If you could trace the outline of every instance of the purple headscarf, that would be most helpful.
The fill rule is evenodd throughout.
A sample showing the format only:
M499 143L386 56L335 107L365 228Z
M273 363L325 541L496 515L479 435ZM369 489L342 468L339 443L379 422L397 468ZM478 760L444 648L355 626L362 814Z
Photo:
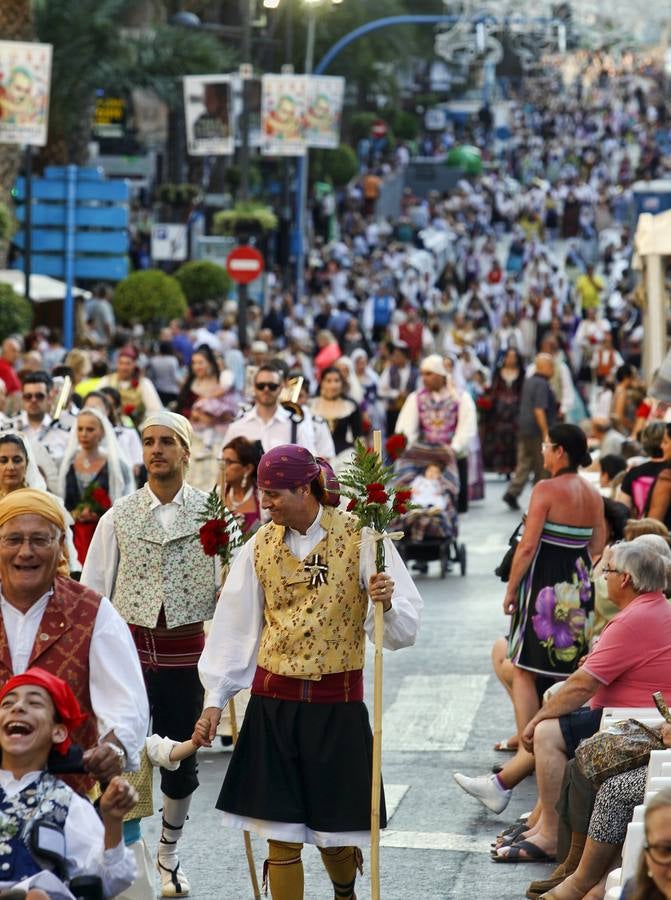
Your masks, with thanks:
M290 489L309 484L319 476L321 470L319 465L312 454L304 447L292 444L277 446L264 454L260 461L257 471L257 483L259 488L269 490Z

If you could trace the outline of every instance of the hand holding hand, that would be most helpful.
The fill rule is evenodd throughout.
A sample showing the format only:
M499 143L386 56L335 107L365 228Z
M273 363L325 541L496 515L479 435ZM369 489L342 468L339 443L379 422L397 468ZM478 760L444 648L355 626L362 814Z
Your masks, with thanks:
M392 607L391 600L394 588L394 582L389 576L382 572L371 576L369 581L368 592L374 603L382 603L385 613Z
M115 776L110 782L100 799L100 810L103 818L121 821L128 812L137 804L139 796L137 791L123 778Z
M123 771L124 758L110 742L104 742L84 752L83 759L85 770L98 780L104 783L108 782Z
M211 747L222 715L222 710L217 707L209 707L204 709L199 718L195 724L193 734L191 738L196 747Z

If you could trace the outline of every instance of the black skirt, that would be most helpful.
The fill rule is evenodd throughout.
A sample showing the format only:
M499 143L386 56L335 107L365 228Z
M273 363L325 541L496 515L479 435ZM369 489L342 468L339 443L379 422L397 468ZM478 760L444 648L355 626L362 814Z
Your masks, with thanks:
M257 695L252 695L216 806L231 814L277 822L300 823L315 831L338 832L370 830L372 766L372 734L364 702L338 703L309 703L280 700ZM386 828L386 807L382 790L380 804L380 825Z

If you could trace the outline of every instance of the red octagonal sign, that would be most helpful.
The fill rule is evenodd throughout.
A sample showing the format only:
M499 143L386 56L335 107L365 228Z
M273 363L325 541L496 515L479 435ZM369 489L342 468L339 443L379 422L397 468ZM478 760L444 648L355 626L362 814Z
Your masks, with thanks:
M264 269L264 262L262 254L255 248L247 245L234 248L229 254L226 260L226 268L229 274L234 281L241 284L246 284L258 278Z

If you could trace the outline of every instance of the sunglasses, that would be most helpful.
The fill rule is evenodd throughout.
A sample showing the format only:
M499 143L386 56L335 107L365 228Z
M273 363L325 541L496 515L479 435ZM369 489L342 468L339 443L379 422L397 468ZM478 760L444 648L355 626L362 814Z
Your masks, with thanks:
M23 393L23 399L27 401L34 400L41 401L45 399L47 395L41 392L39 393Z
M260 391L264 390L268 390L274 392L280 389L280 385L275 383L263 382L253 384L256 389Z

